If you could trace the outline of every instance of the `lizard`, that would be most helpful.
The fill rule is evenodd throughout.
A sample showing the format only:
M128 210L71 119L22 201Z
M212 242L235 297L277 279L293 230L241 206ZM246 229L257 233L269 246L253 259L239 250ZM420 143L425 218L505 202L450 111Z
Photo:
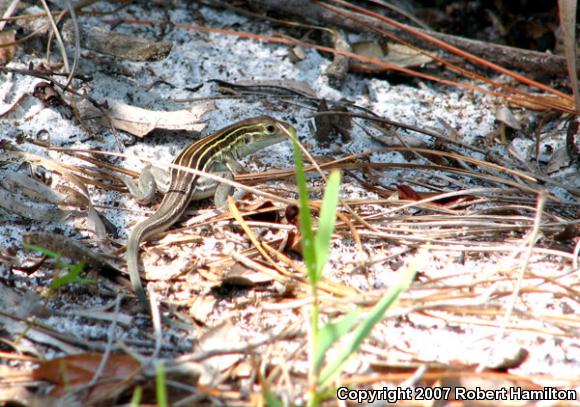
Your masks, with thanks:
M145 308L149 311L149 303L142 284L139 272L139 247L141 243L166 230L179 220L191 201L208 198L213 195L216 207L224 207L227 201L227 196L231 194L233 187L215 182L177 168L172 168L164 173L156 172L148 165L141 174L138 185L129 179L124 180L130 192L141 203L148 201L154 196L156 188L165 194L158 209L147 219L135 226L129 236L126 247L127 267L133 290ZM230 179L241 167L237 160L262 149L285 140L290 133L296 131L291 125L268 116L260 116L240 121L198 140L184 148L173 160L173 164L205 172L216 173ZM170 180L163 182L164 176Z

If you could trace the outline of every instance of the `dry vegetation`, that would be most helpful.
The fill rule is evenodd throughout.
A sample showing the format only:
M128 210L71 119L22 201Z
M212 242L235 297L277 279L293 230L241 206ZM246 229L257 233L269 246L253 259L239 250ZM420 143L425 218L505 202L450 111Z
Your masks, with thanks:
M577 118L577 93L564 72L576 70L574 32L569 8L559 29L557 9L531 11L518 30L504 23L513 17L508 6L486 8L490 25L471 41L462 36L475 33L455 25L463 19L477 21L478 11L449 0L444 8L421 1L405 12L379 1L253 1L243 2L153 3L150 16L146 6L131 1L63 3L43 3L44 12L13 0L3 12L0 54L3 106L0 116L0 231L8 237L0 243L0 404L43 405L113 405L130 403L246 405L326 403L336 405L336 389L433 388L444 406L452 401L445 389L539 390L551 387L580 392L580 136ZM134 218L111 225L107 213L143 213L126 193L121 177L138 175L123 162L136 153L131 143L163 143L167 137L183 147L183 132L200 132L206 113L223 121L224 106L271 114L294 122L304 146L317 152L305 158L314 222L318 226L321 201L329 171L341 170L342 185L329 261L315 297L302 254L294 164L289 153L287 170L251 163L260 170L235 177L247 190L243 200L225 210L206 209L209 203L194 204L199 211L144 247L143 255L154 311L153 319L139 309L124 273L125 232L115 233L118 227L130 229ZM180 40L218 48L217 37L241 38L238 43L280 49L295 65L308 60L313 48L333 62L320 75L348 97L321 97L312 83L274 76L278 67L268 70L269 81L218 62L211 66L229 72L201 97L182 83L177 65L164 76L154 72ZM471 137L442 120L439 128L382 114L354 100L357 83L388 81L402 88L459 94L460 102L484 109L495 106L495 128L483 137ZM321 323L334 322L356 310L362 322L408 269L417 271L415 278L331 381L322 386L313 370L310 316L318 303ZM139 103L142 96L162 85L167 99L178 104L184 87L193 94L181 108ZM94 85L98 75L134 89L118 99ZM44 129L42 111L58 115L63 134L73 127L75 142L59 139L57 129ZM554 35L553 55L528 49L511 37L543 42ZM347 333L323 358L323 366L334 361L351 338ZM404 47L404 63L388 53L396 40ZM135 78L150 68L149 89ZM26 243L46 249L43 256L22 246ZM428 401L400 401L400 405L434 404ZM353 31L366 40L352 43ZM203 65L203 55L195 58L195 64ZM460 30L453 35L436 29ZM562 0L561 10L573 5Z

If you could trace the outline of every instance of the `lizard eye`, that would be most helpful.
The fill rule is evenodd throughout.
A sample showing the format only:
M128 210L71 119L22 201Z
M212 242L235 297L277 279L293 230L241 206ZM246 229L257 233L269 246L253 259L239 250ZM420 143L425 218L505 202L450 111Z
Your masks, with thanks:
M266 127L266 131L271 134L275 132L275 126L273 125L269 125Z

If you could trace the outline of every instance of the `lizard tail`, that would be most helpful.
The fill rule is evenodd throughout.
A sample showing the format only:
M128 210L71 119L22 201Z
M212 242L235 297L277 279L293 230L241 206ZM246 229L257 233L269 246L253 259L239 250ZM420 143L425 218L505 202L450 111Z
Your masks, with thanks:
M143 287L142 284L139 272L139 245L142 240L143 234L143 228L138 224L136 228L132 231L127 243L127 247L126 251L127 255L127 267L133 290L144 307L146 311L150 312L150 305Z

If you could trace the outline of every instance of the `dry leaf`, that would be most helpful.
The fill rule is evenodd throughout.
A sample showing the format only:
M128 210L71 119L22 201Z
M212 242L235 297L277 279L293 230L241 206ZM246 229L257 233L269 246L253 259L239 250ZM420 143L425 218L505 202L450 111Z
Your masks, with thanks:
M329 146L331 141L331 133L333 129L332 121L333 117L332 115L316 115L315 118L315 123L316 127L315 138L321 146ZM326 101L323 99L319 104L318 108L318 112L327 112L329 109Z
M236 264L227 272L221 277L222 285L231 285L243 287L252 287L259 284L269 283L273 281L272 277L268 275L250 270L247 269L239 264Z
M203 323L208 320L210 313L214 310L217 299L214 297L207 295L197 295L190 307L190 314L194 319Z
M316 92L312 89L308 83L303 81L287 79L282 80L241 80L236 82L236 85L250 87L252 86L277 88L291 91L291 92L303 95L308 97L317 98Z
M417 51L416 49L408 47L402 44L390 44L388 54L384 61L402 67L415 67L423 65L432 61L432 58Z
M11 310L12 315L24 319L34 316L39 317L46 317L50 315L48 311L44 306L42 298L39 297L36 292L30 290L22 293L12 288L0 284L0 309L5 310Z
M316 92L311 88L309 84L303 81L293 80L288 79L284 80L242 80L235 82L231 82L215 79L209 81L215 82L224 87L235 89L246 89L252 92L263 91L269 91L269 93L275 94L286 93L295 94L309 98L317 98Z
M44 232L35 232L33 233L27 233L23 235L23 241L28 244L35 245L58 253L70 259L74 262L85 261L90 268L99 272L99 274L114 281L118 281L124 274L100 254L93 251L81 243L74 240L63 235Z
M374 41L360 41L352 44L353 52L359 55L383 61L383 62L402 67L410 67L419 66L431 62L432 58L420 53L414 49L400 44L394 44L378 43ZM385 68L366 63L351 61L350 70L356 72L375 73L385 71Z
M560 171L561 169L569 167L571 163L571 160L565 147L561 147L556 150L552 155L547 166L546 171L549 175L550 174Z
M296 63L301 61L305 59L305 52L303 47L299 46L294 46L289 49L289 58L291 62Z
M0 31L0 66L6 65L8 63L14 58L15 54L15 45L5 45L8 44L13 44L15 40L15 30L9 30L7 31Z
M36 202L40 202L51 203L56 205L60 204L64 200L64 196L43 183L20 172L6 171L2 171L0 174L0 186L11 192L15 193L17 192Z
M195 105L188 109L184 109L175 111L158 111L150 110L135 106L129 105L119 101L108 101L109 110L108 114L113 123L116 128L122 130L139 137L143 137L155 129L176 130L180 130L201 132L205 127L205 122L201 121L202 116L216 108L215 104L211 103L204 103Z
M106 221L104 217L96 210L92 204L88 206L87 217L87 228L93 231L98 240L103 241L107 241L107 230L106 223L110 225L110 222Z
M242 338L236 328L228 319L227 321L205 333L199 340L199 351L225 351L233 349L238 349L246 344L246 340ZM204 372L200 378L200 383L210 383L212 379L210 372L219 373L235 364L242 356L236 353L230 353L208 358L203 362L203 366L207 368L207 372Z
M514 116L511 110L504 106L501 106L496 109L496 120L503 123L509 127L517 130L521 130L522 128L520 121Z
M91 382L103 358L104 354L86 353L87 354L72 355L41 362L39 367L32 371L32 378L36 380L44 380L52 383L56 386L50 394L56 397L61 396L74 390L78 386L85 386ZM138 372L141 366L139 362L129 356L112 354L108 356L99 381L89 389L85 396L86 400L105 399L110 399L124 390L132 379Z
M350 64L350 59L344 55L334 54L332 63L325 69L325 74L328 78L330 85L336 88L340 88L344 82L347 76ZM345 32L341 30L331 30L332 44L334 49L346 52L352 52L351 46L348 40L348 38Z
M61 222L72 212L60 210L56 205L49 203L40 203L31 201L22 197L17 194L0 187L0 206L9 212L16 214L24 218L44 222Z
M118 58L136 61L158 61L166 58L172 48L172 43L152 41L148 39L119 33L97 26L89 26L80 24L79 26L81 33L80 38L82 47L99 53L113 56ZM72 23L69 19L63 26L63 37L67 42L74 43L74 36Z

